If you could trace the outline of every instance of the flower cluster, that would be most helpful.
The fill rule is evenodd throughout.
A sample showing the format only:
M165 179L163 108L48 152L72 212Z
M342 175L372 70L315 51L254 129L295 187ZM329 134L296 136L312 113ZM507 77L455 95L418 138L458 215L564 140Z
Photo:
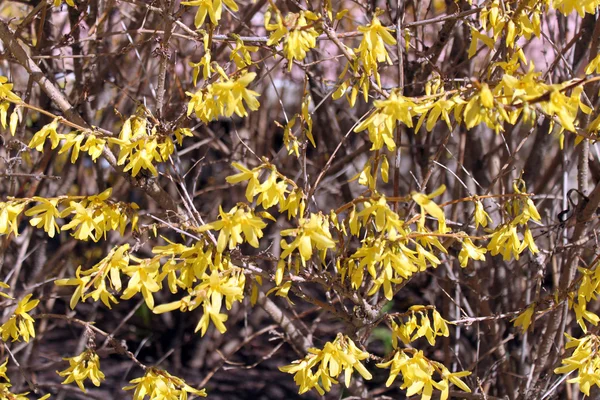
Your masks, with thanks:
M229 212L225 213L219 205L219 220L207 224L198 231L202 232L211 229L219 231L219 236L217 242L217 250L220 254L227 248L231 250L241 243L246 242L255 248L259 247L259 239L263 237L262 229L266 228L266 223L251 210L247 209L245 203L238 206L234 206Z
M79 240L85 241L89 239L97 241L106 236L106 232L115 230L123 234L128 224L132 230L137 229L137 204L133 203L116 202L108 200L113 190L109 188L100 194L91 196L63 196L55 198L33 197L29 199L11 199L6 202L0 202L0 234L12 233L18 235L18 229L19 220L26 206L34 202L40 203L24 212L26 216L32 217L29 221L31 225L44 230L51 237L62 231L73 230L72 236ZM71 221L59 227L58 220L71 217Z
M386 384L387 388L393 383L398 375L401 375L403 381L400 388L406 390L406 397L421 394L421 400L430 399L432 396L434 388L440 391L440 399L445 400L449 398L449 387L451 383L457 386L465 392L470 393L470 389L460 378L470 375L471 373L467 371L463 371L452 373L441 363L427 359L421 350L416 351L411 349L402 350L398 349L390 360L376 365L379 368L390 369L390 374ZM436 372L441 377L441 381L436 381L433 377Z
M46 125L34 134L28 145L29 147L38 151L42 151L46 141L49 139L51 143L51 150L56 148L62 143L59 154L65 153L72 148L71 158L71 162L75 162L78 158L81 150L87 152L94 162L98 159L105 149L106 141L103 137L87 132L79 132L77 131L64 134L58 132L59 126L59 119L55 118L52 122Z
M519 255L528 247L531 253L536 253L539 251L527 223L531 220L541 222L541 217L532 200L525 194L524 183L522 180L518 180L514 183L513 187L517 195L507 202L506 210L510 219L507 223L498 226L491 235L491 239L488 244L487 248L493 256L498 254L502 254L504 260L508 260L512 258L519 259ZM519 239L518 232L520 228L523 232L523 240Z
M290 236L295 237L293 241L289 243L282 239L280 244L282 249L281 259L284 260L290 256L297 249L303 266L311 259L315 248L321 252L321 259L325 259L325 254L328 249L332 249L336 247L336 243L329 230L329 219L325 216L321 214L311 214L309 219L299 218L299 227L281 231L281 236Z
M378 19L384 14L375 10L370 21L342 39L361 38L357 48L334 40L332 1L322 3L323 16L307 10L282 14L272 1L263 18L268 38L256 41L273 52L267 56L287 60L289 70L307 58L323 32L349 61L335 84L334 100L346 95L352 108L361 90L366 103L377 92L372 108L356 122L355 133L367 132L371 154L354 178L365 190L360 196L330 213L307 205L318 187L305 182L305 191L264 157L255 168L233 163L239 172L227 178L229 184L246 183L246 203L238 203L227 211L220 207L216 220L198 228L168 220L193 239L185 243L171 242L152 248L152 257L136 257L128 244L120 244L89 269L77 268L74 277L56 280L56 285L73 287L70 308L90 299L108 306L141 294L147 307L156 314L203 309L195 330L205 336L211 322L220 333L227 331L228 310L244 299L247 276L255 271L241 267L236 253L246 247L267 248L260 240L268 233L268 220L277 221L267 210L277 207L285 227L278 230L279 257L273 257L274 276L264 270L252 277L252 303L264 278L271 278L278 295L286 296L295 277L285 275L291 270L313 285L322 277L329 292L335 285L367 301L392 300L399 289L417 273L434 268L453 255L449 247L455 244L461 268L500 254L504 260L518 259L524 251L539 252L529 225L542 219L520 179L494 216L501 220L494 223L477 195L443 204L435 199L446 193L444 184L431 192L424 187L401 196L394 184L394 198L378 190L378 176L387 184L390 174L389 152L397 151L400 124L417 133L423 128L430 133L441 120L451 132L459 123L470 130L482 125L499 134L506 125L532 123L540 113L561 124L561 132L600 132L600 115L585 127L579 126L578 115L594 111L586 104L581 81L547 84L519 46L520 39L541 35L541 13L551 7L563 13L594 13L600 0L526 0L519 2L486 1L479 10L479 28L474 17L464 21L472 37L467 52L469 59L494 50L500 40L509 59L493 58L486 76L454 89L437 74L425 84L425 95L407 95L403 88L383 88L380 75L382 64L393 65L387 46L397 45L396 33ZM235 0L189 0L180 3L195 8L196 39L202 38L203 50L201 61L190 63L194 88L202 74L200 86L188 93L187 114L206 124L219 118L246 117L260 107L259 93L250 88L258 81L252 54L260 49L236 34L224 35L219 26L224 10L239 11ZM76 162L83 150L95 161L118 146L117 164L134 177L147 172L157 177L157 164L166 162L192 130L173 127L172 133L146 110L126 118L117 138L97 128L60 133L67 121L58 116L33 134L28 147L41 151L48 146L62 154L71 151L71 162ZM110 231L124 232L127 225L137 228L136 205L110 201L111 189L96 196L10 198L0 204L0 234L17 234L21 217L30 217L29 223L52 237L70 230L74 239L100 241ZM470 389L461 379L470 372L454 372L407 345L423 337L433 346L439 336L449 337L448 323L433 306L413 306L407 312L379 319L390 323L393 350L376 367L389 370L388 387L400 376L407 397L418 394L428 400L436 389L445 400L452 384L469 393ZM322 395L330 390L342 373L347 387L355 370L366 380L373 378L364 364L371 355L347 336L340 334L321 348L311 348L305 357L279 369L293 375L301 394L314 389ZM567 348L576 349L555 373L579 372L570 382L579 384L584 394L600 382L598 338L591 333L580 340L568 336ZM134 391L134 399L185 399L189 395L206 396L205 391L192 388L181 379L153 366L124 389ZM313 113L312 98L305 86L301 107L283 127L283 143L288 153L300 158L300 149L317 146L313 133ZM582 267L579 287L566 295L579 325L587 335L587 324L598 325L600 317L586 308L600 292L600 272ZM97 387L104 378L96 352L89 350L68 359L70 367L59 373L65 384L74 382L83 390L87 378ZM39 303L28 293L0 329L2 340L28 340L36 335L30 311ZM24 104L6 78L0 76L0 126L15 133ZM463 201L474 205L475 229L481 236L470 235L447 220L443 206ZM216 40L229 42L230 73L216 62L211 51ZM533 302L513 322L525 331L531 326L537 306ZM155 305L158 292L165 289L178 299ZM587 65L586 74L600 71L600 55ZM9 384L0 383L0 397L7 396ZM410 49L410 32L405 30L406 52ZM0 378L6 379L6 362L0 366ZM423 59L428 59L430 51L421 44ZM340 10L335 18L342 24L345 12ZM399 211L399 203L407 203L406 213ZM324 276L309 276L319 268Z
M543 2L533 1L526 1L524 6L503 5L499 0L494 0L483 8L480 14L480 22L484 31L491 31L493 36L493 42L497 41L501 34L506 33L506 43L511 48L515 47L516 40L520 37L525 37L528 41L534 35L539 37L541 33L541 15Z
M232 265L228 258L222 257L221 253L212 249L204 249L200 242L191 247L180 244L170 243L168 245L155 247L152 251L157 254L157 258L169 258L162 268L161 280L167 277L169 289L176 294L180 288L188 294L179 300L154 307L154 313L160 314L178 309L183 312L191 311L199 307L203 307L203 314L195 330L200 331L201 335L205 334L211 321L222 334L227 330L224 323L227 319L227 314L221 312L223 302L225 302L226 310L230 310L234 302L242 302L244 295L245 277L242 270Z
M104 380L105 376L100 369L100 360L97 354L92 350L89 349L76 356L62 359L69 362L70 366L65 370L58 372L58 375L66 378L61 384L67 384L75 382L84 393L86 392L83 382L88 379L97 387L100 386L100 382Z
M191 246L169 242L169 245L153 247L153 251L156 255L150 258L138 258L129 253L129 244L115 247L105 258L89 269L82 271L81 266L77 269L75 278L57 280L55 284L61 286L76 286L70 301L71 308L75 308L77 304L90 298L95 301L102 301L109 309L117 300L116 295L121 294L120 299L127 300L141 292L148 308L158 314L178 309L184 313L202 306L204 313L196 328L203 336L212 321L220 332L227 331L224 324L228 315L221 312L223 302L229 311L234 302L242 301L244 296L245 277L242 270L232 265L228 258L222 256L222 251L210 247L206 248L204 242L200 241ZM154 294L162 288L164 281L173 294L182 290L188 293L180 300L155 306ZM124 275L128 279L127 286L123 288L122 280Z
M358 31L362 33L362 39L358 48L354 49L349 48L345 48L350 60L343 73L342 77L346 75L350 69L354 73L351 78L343 81L333 95L333 99L338 99L350 89L347 99L351 107L354 107L359 91L362 90L364 101L368 101L371 79L374 78L378 86L381 86L381 81L379 71L378 73L379 63L385 62L390 65L392 64L391 60L387 51L385 45L394 45L397 43L395 38L390 34L391 30L383 26L376 14L368 25L358 27Z
M436 337L440 336L449 337L448 321L444 320L435 308L417 305L410 307L409 311L404 314L406 321L401 320L397 322L392 318L392 339L393 347L397 349L398 340L405 344L411 343L421 337L425 337L431 346L435 345ZM431 320L430 318L427 311L431 311Z
M595 385L600 387L600 352L600 338L593 334L589 334L580 339L575 338L565 333L567 341L565 348L570 349L574 348L573 352L570 357L562 359L562 366L555 369L554 372L558 374L569 374L574 371L577 371L577 376L566 381L569 383L575 383L579 385L579 389L587 396L589 396L591 387Z
M14 343L14 341L20 341L21 337L26 342L35 337L34 320L28 313L34 309L39 304L39 300L31 300L32 294L28 294L18 302L16 309L5 323L0 326L0 335L3 341L7 341L10 337Z
M323 348L324 349L312 348L308 350L309 354L303 359L294 361L292 364L278 368L283 372L294 374L294 380L299 387L299 393L302 394L314 388L322 395L326 392L330 392L332 384L337 384L337 378L343 371L345 386L349 387L352 374L355 370L365 379L369 380L373 377L361 362L369 357L368 353L358 348L352 340L346 336L339 334L333 342L327 342ZM312 370L316 367L316 371Z
M424 112L426 108L420 107L411 99L402 95L397 91L393 91L387 99L381 100L376 100L374 103L375 111L365 119L355 128L355 132L360 132L368 129L369 139L373 143L371 150L380 150L385 145L391 151L395 150L396 146L394 139L394 134L396 127L396 123L400 122L409 127L413 127L413 117L417 116Z
M150 129L148 126L148 119L137 116L131 116L124 123L118 138L109 138L109 142L118 145L120 149L117 161L118 165L125 165L124 172L131 170L132 176L136 177L141 170L149 170L155 177L158 173L153 163L166 162L174 151L175 146L171 135L162 135L158 133L156 124ZM192 136L190 129L177 129L176 136L180 146L182 142L182 136Z
M426 129L431 131L441 117L451 129L449 114L453 113L457 122L464 123L468 130L483 124L498 133L503 131L505 122L514 125L522 114L527 121L532 121L536 111L556 119L565 131L576 132L576 118L579 111L589 114L593 111L581 99L583 87L579 86L573 89L569 96L565 92L572 82L551 85L543 83L531 60L527 73L518 72L521 62L527 66L522 50L518 49L509 61L497 63L496 67L505 70L501 81L493 87L485 83L478 83L472 87L467 87L451 95L444 92L443 87L438 88L438 94L414 98L404 96L394 89L387 98L373 101L374 111L355 127L355 132L368 131L369 139L372 143L372 150L380 150L384 145L392 152L396 147L394 136L397 122L418 131L426 120ZM592 61L589 68L595 68L597 61ZM590 126L600 126L599 120ZM413 120L419 117L416 126ZM338 90L337 97L342 96Z
M106 138L94 131L73 131L65 134L59 133L59 117L55 119L34 134L28 145L31 148L42 152L47 139L51 144L51 150L60 146L59 154L67 153L71 149L70 161L74 163L78 160L81 151L87 152L94 162L108 150L107 143L118 145L120 151L116 165L125 165L124 172L131 170L134 177L142 170L148 170L154 175L158 175L154 163L165 162L174 151L175 145L171 134L157 133L158 125L148 127L148 120L139 116L132 116L124 122L118 138L114 137ZM172 132L178 144L182 145L183 136L194 136L189 128L178 128ZM2 109L0 104L0 120L2 116ZM11 130L13 125L13 119L11 115Z
M202 397L206 397L206 393L205 389L199 390L190 386L182 379L169 374L167 371L152 367L147 369L144 376L130 381L132 385L122 388L125 390L134 390L133 397L134 400L155 399L174 400L187 399L188 395L194 395Z
M285 17L282 17L280 10L272 6L265 14L265 29L271 33L267 45L275 45L283 40L284 45L283 50L285 55L289 62L288 69L291 70L294 60L303 61L308 51L316 47L316 39L320 34L314 27L320 19L320 16L310 11L301 11L298 13L288 13ZM274 13L275 23L270 23Z
M62 279L56 280L55 284L59 286L76 286L70 301L70 308L74 310L79 301L84 302L90 297L95 301L101 300L108 308L111 308L111 303L118 303L112 292L119 293L122 287L121 278L121 274L129 265L129 245L126 244L112 249L107 256L98 263L89 269L82 271L80 266L78 267L74 278ZM87 293L93 287L93 292Z
M291 180L285 178L282 174L278 172L275 166L271 164L262 164L251 170L238 163L233 162L232 166L241 172L227 177L226 181L231 184L235 184L247 181L247 185L245 194L248 201L251 202L257 197L257 204L267 209L279 204L279 212L288 211L288 219L292 217L303 216L305 208L305 196L301 189ZM271 171L268 177L262 184L259 179L262 171ZM291 192L289 188L291 185Z
M208 15L211 24L217 25L221 18L224 5L225 6L229 7L232 11L237 12L239 8L234 0L192 0L188 1L182 1L181 4L187 6L198 7L194 21L195 28L200 28L204 23Z
M367 76L371 76L375 78L378 85L381 86L380 76L378 70L378 64L385 62L392 66L392 62L384 45L394 45L397 43L395 38L391 34L389 28L383 26L377 16L374 16L371 22L367 25L358 27L359 32L363 32L363 36L359 46L356 50L359 63Z
M221 117L231 117L234 113L240 117L248 116L247 107L252 111L258 110L260 104L257 98L260 94L247 88L256 77L256 73L252 72L244 72L235 78L231 78L219 67L217 67L221 80L207 85L206 87L194 93L186 92L191 98L188 104L187 112L188 116L194 113L198 119L206 123Z

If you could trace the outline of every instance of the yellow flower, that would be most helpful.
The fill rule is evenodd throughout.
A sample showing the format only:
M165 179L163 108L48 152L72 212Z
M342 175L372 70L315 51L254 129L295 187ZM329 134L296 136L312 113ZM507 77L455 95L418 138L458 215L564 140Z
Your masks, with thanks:
M86 141L81 148L82 151L86 151L90 156L93 161L95 161L99 158L103 151L106 144L106 140L102 138L99 138L93 135L88 135Z
M95 386L100 386L101 381L105 380L105 375L100 370L100 361L98 356L93 350L87 350L77 356L69 358L63 358L64 361L69 361L70 367L60 372L57 371L58 375L66 378L61 384L67 384L75 382L84 393L86 392L83 382L87 379L90 379Z
M133 396L133 400L143 400L147 397L150 399L170 399L187 399L188 394L204 397L206 397L206 393L205 389L199 390L191 387L182 379L172 375L165 371L155 367L147 368L144 376L130 381L132 385L122 388L125 390L130 390L135 389Z
M7 126L7 122L8 110L11 104L11 103L7 101L3 101L1 102L0 103L0 125L5 130ZM17 126L13 127L13 126L18 121L13 121L14 118L18 118L18 114L14 112L11 115L11 133L14 137L14 132Z
M70 301L70 305L71 309L74 309L80 300L84 301L84 297L86 288L91 278L88 276L81 277L81 266L79 266L76 271L75 278L65 279L60 279L55 281L55 285L60 286L69 286L73 285L77 286L77 287L72 296Z
M523 241L520 248L520 251L522 251L526 248L529 248L530 252L534 254L539 252L537 245L536 245L529 227L525 227L525 230L523 235L524 237Z
M411 358L405 353L401 351L396 351L392 359L386 362L382 363L376 364L376 367L381 368L386 368L390 367L390 374L386 383L386 387L388 387L393 383L395 379L401 371L401 369Z
M20 201L12 201L8 202L0 202L0 234L7 234L11 232L16 236L18 236L18 227L19 223L18 219L19 215L23 212L26 202Z
M178 128L173 132L176 138L177 143L181 146L183 145L183 141L184 137L194 137L194 135L191 129L187 128Z
M46 140L49 136L51 143L51 148L53 149L57 147L61 138L57 132L58 124L58 119L54 119L50 124L45 125L42 129L35 133L33 137L28 145L29 148L34 148L38 151L42 151Z
M71 132L63 136L64 142L58 154L63 154L72 148L71 159L71 163L75 163L78 159L82 144L83 140L87 137L83 133ZM91 151L94 152L94 150Z
M291 70L293 64L293 60L302 60L306 57L307 51L316 47L316 38L320 35L313 26L320 17L310 11L302 11L299 13L288 13L284 19L278 9L275 10L275 24L270 23L272 16L272 11L270 8L265 14L265 27L267 31L272 32L267 43L268 46L276 44L283 39L284 41L284 53L289 62L288 69Z
M251 170L236 162L232 162L232 166L242 172L227 177L226 181L231 184L234 184L245 181L248 181L246 192L246 198L248 202L252 202L254 197L258 192L258 187L261 185L258 178L260 173L260 168L256 168Z
M227 246L230 250L235 248L239 244L245 241L256 248L260 245L258 241L263 235L262 230L267 226L265 222L251 211L246 211L242 208L235 206L226 214L219 205L219 220L205 225L200 230L201 232L210 229L220 231L217 246L217 252L222 253ZM244 238L241 237L243 232Z
M427 309L421 305L411 306L409 310L412 313L406 322L400 321L399 324L392 320L392 344L393 348L397 348L398 338L406 345L422 337L426 337L428 341L431 345L435 345L435 338L439 336L449 337L448 321L443 319L437 310L432 310L433 326L427 313Z
M477 49L478 41L482 41L488 48L493 49L495 43L494 39L487 36L488 35L481 34L478 30L471 26L471 36L472 36L470 44L468 51L468 57L471 58L477 53Z
M117 144L120 148L117 164L122 165L128 162L123 171L131 170L134 177L143 169L149 170L155 177L158 173L153 164L157 162L165 162L174 151L174 141L169 137L159 137L154 126L150 131L147 126L147 120L138 116L132 116L126 120L122 128L118 139L113 137L108 140L112 143ZM178 140L181 140L181 133L179 133Z
M221 333L226 332L226 327L223 323L228 320L228 315L220 312L220 304L218 304L219 308L208 302L203 302L203 314L200 320L195 329L195 332L201 331L200 332L203 337L208 328L210 320L212 321L216 329Z
M427 359L420 350L415 352L412 358L401 350L397 350L392 359L386 362L375 365L379 368L390 368L390 374L385 386L389 387L392 384L397 376L401 375L403 379L401 389L407 389L406 396L409 397L418 394L422 394L422 399L430 399L433 392L433 388L444 391L448 387L447 383L444 385L435 381L432 376L435 371L433 366L433 362Z
M287 189L288 183L283 180L277 181L279 175L273 170L268 179L255 190L259 195L257 200L257 204L262 205L263 209L267 209L278 204L281 206L285 201L285 197L287 193Z
M442 379L441 383L445 386L441 391L440 400L444 400L448 399L449 395L449 383L454 384L462 390L468 393L472 393L471 392L470 388L459 378L464 377L471 375L471 372L467 371L460 371L452 373L446 368L444 366L438 365L442 370Z
M580 391L589 396L591 387L595 385L600 387L600 381L599 377L600 371L600 357L598 356L599 346L599 341L596 335L590 334L580 339L574 338L565 333L567 340L565 347L566 349L575 348L571 356L562 360L562 366L555 369L553 373L560 374L569 374L577 369L577 376L566 381L569 383L578 383Z
M510 321L514 323L514 327L521 327L522 331L526 332L531 324L535 309L535 304L531 304L521 313L515 318Z
M577 298L577 302L570 301L570 304L575 312L576 320L579 325L584 333L587 333L587 329L584 319L590 323L596 327L600 321L600 317L591 311L587 310L587 303L583 294L580 294Z
M436 336L442 336L447 337L449 336L448 321L441 317L440 313L436 310L435 309L432 311L433 321L433 330Z
M386 232L394 238L399 233L405 236L406 232L403 228L404 222L400 220L399 216L390 207L384 195L375 202L371 203L365 203L365 208L356 215L356 220L362 216L362 225L366 226L370 217L375 224L375 228L380 232ZM355 229L356 235L359 229Z
M198 248L191 248L173 243L167 246L154 247L153 252L159 253L163 256L171 254L179 259L184 259L186 264L203 264L189 266L194 269L188 273L193 275L191 279L183 277L183 272L173 285L182 286L186 280L185 286L189 294L180 300L156 306L153 311L156 315L178 309L183 312L190 311L202 306L204 311L195 331L201 331L201 336L205 334L211 321L221 333L227 331L224 323L228 318L227 314L220 312L224 300L226 309L230 310L235 302L241 302L244 298L245 276L241 269L233 266L228 259L213 250L205 252ZM173 260L164 265L160 280L164 279L165 274L170 272L164 268L176 262ZM201 282L192 288L192 283L199 279ZM174 268L181 270L181 263ZM177 288L175 287L171 290L175 293ZM211 271L206 271L207 266Z
M243 72L237 79L230 79L224 72L220 71L222 80L208 85L206 88L195 93L185 92L191 98L188 104L187 112L188 116L193 112L202 121L206 123L218 118L220 116L231 117L234 113L241 117L249 115L243 103L253 112L259 108L260 104L257 98L260 94L247 88L256 76L256 73Z
M10 286L4 282L0 281L0 289L3 289L10 288ZM5 293L0 292L0 297L3 297L8 299L12 299L12 297Z
M55 220L60 216L60 214L57 208L58 199L51 199L49 200L42 197L34 197L33 200L42 203L25 211L25 215L30 216L35 216L30 220L30 224L38 228L43 228L50 238L54 237L55 233L60 231L59 227Z
M484 261L486 256L484 254L488 251L484 248L478 247L474 245L470 238L463 238L462 241L462 248L459 254L459 259L461 267L466 267L468 263L469 259Z
M234 0L193 0L189 1L182 1L181 5L193 6L198 7L195 17L194 23L196 28L200 28L204 23L207 15L209 16L210 21L213 25L217 25L221 19L223 4L230 8L232 11L237 12L239 9Z
M225 330L223 323L228 317L223 318L219 316L225 314L219 314L224 296L226 300L226 308L230 310L234 301L239 301L243 300L243 291L245 283L245 277L241 271L236 272L232 269L227 273L220 273L215 267L209 276L204 276L202 283L195 288L195 290L206 293L204 304L210 303L210 307L205 308L205 314L208 313L219 330L223 333Z
M279 367L280 371L294 375L294 380L299 387L299 394L302 394L314 388L322 395L326 392L330 392L332 383L338 383L336 379L344 371L344 384L349 387L352 373L356 370L364 379L368 380L372 379L372 375L364 366L360 361L367 359L369 354L359 349L350 338L339 333L334 342L327 342L322 350L315 348L309 348L309 353L304 359L294 361L290 365ZM316 373L311 370L316 367L318 368Z
M157 292L161 287L158 272L160 265L159 259L138 259L132 256L129 257L140 264L124 267L122 271L130 277L130 279L127 287L120 298L126 300L131 298L136 294L141 292L148 308L152 310L154 306L154 299L152 293Z
M21 113L18 107L15 107L15 108L11 114L10 118L9 127L12 137L16 134L17 125L19 121L21 121L22 118Z
M494 107L494 98L491 91L488 86L484 83L481 90L470 98L464 107L458 107L455 111L455 115L459 112L464 111L462 115L465 125L469 130L479 124L484 123L491 129L498 133L503 130L502 122L507 121L511 121L506 111L503 107ZM493 90L498 91L497 87Z
M509 260L511 256L518 260L521 249L521 243L518 236L516 227L512 224L507 224L498 228L493 232L492 237L488 244L487 248L490 252L492 256L494 256L501 253L505 261Z
M360 132L368 128L370 142L374 143L370 150L379 150L385 144L390 151L395 150L396 146L394 139L394 135L396 127L396 123L400 122L409 127L413 127L413 117L417 116L424 110L420 107L410 98L402 96L395 90L392 91L387 99L374 101L375 111L355 128L355 132Z
M7 381L4 383L0 383L0 399L5 400L29 400L27 396L30 393L28 392L16 394L11 392L10 389L11 385L9 377L6 374L7 370L8 356L6 360L0 367L0 378L1 378ZM45 400L49 398L51 394L46 394L37 400Z
M439 221L445 221L445 217L443 211L432 199L444 193L446 189L445 185L442 185L429 195L424 194L415 192L411 193L412 198L421 208L422 214L426 213L434 217Z
M6 100L13 103L19 103L21 100L16 94L12 92L13 86L12 82L7 84L8 80L5 76L0 76L0 100Z
M295 217L304 215L305 207L305 196L301 189L295 189L289 194L282 205L281 203L279 211L281 212L288 211L288 219Z
M566 130L572 132L576 131L574 123L577 116L578 105L573 103L573 99L565 95L561 90L563 86L560 84L555 84L550 87L550 101L541 102L540 107L548 114L557 116L561 126Z
M392 66L392 62L386 49L384 44L393 45L397 43L395 39L390 33L392 30L383 26L378 18L374 16L370 24L363 26L359 26L358 30L363 33L363 37L357 51L359 54L359 59L367 76L375 76L378 85L381 86L380 78L378 72L378 63L385 62Z
M301 218L299 222L300 226L296 229L289 229L281 231L281 236L295 236L294 240L288 244L285 240L281 239L281 244L283 251L280 258L285 260L296 248L299 251L301 260L303 265L313 256L313 244L318 250L325 251L336 247L336 243L329 232L328 219L320 214L311 214L310 219Z
M252 64L251 52L258 52L258 46L247 46L241 39L238 35L232 34L233 37L236 38L236 47L232 51L230 55L230 60L234 61L238 69L243 69L248 66Z
M475 219L476 227L482 226L483 227L487 227L488 223L489 222L493 222L491 218L484 209L482 202L479 200L477 200L473 203L475 203Z
M189 62L189 66L193 67L192 73L193 81L193 85L196 86L199 73L202 68L202 76L204 80L206 80L211 77L213 70L211 66L211 53L206 51L204 55L198 63Z
M19 342L22 337L25 342L29 342L30 337L35 337L34 320L28 313L30 311L34 309L38 304L40 300L34 300L30 301L32 294L28 294L19 302L16 309L11 317L0 328L1 337L3 341L7 341L10 336L13 342L18 340Z
M600 71L600 55L597 55L588 65L585 71L586 75L592 74L594 72L599 73Z
M489 108L493 108L494 106L494 98L486 82L482 84L480 95L481 97L481 103L484 107Z
M71 221L67 224L63 225L62 230L65 231L75 228L77 228L72 235L79 240L86 241L90 238L95 241L97 241L102 237L103 231L101 224L105 217L102 213L95 214L77 202L71 201L69 207L61 212L61 217L65 217L74 211L75 215Z

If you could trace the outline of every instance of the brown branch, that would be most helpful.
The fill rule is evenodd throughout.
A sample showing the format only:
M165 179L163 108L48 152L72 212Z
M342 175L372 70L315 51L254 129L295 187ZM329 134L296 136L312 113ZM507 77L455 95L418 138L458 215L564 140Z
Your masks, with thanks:
M257 302L270 317L283 329L291 344L300 355L304 356L312 345L311 341L296 327L290 318L286 316L284 312L270 299L263 293L260 292L259 293Z
M45 313L32 316L35 319L58 319L77 324L98 334L109 339L110 340L112 336L108 333L96 327L93 322L89 322L76 318L61 314ZM115 339L111 339L111 345L118 354L124 355L131 359L134 363L146 371L147 366L139 361L132 352L128 350L120 343Z
M169 43L172 33L173 18L170 14L175 2L174 0L161 0L163 16L165 28L163 35L162 41L159 46L158 54L160 58L157 91L157 102L156 111L159 118L162 118L165 92L165 85L167 68L170 55L169 52Z

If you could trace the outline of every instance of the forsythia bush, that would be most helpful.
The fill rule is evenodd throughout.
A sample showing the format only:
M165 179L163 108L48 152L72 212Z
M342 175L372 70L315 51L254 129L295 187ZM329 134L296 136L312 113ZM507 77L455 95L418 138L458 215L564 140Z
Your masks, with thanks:
M97 0L6 1L0 4L0 286L0 399L121 398L169 400L193 398L318 398L561 398L579 391L588 396L600 394L598 210L600 205L600 154L596 143L600 126L600 0L401 0L397 1L265 0Z

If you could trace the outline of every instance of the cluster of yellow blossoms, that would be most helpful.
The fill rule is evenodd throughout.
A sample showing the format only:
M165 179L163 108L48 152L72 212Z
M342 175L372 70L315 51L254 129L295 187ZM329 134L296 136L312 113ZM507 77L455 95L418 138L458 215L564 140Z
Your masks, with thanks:
M289 63L288 68L291 71L294 60L303 61L308 51L316 47L316 39L319 35L314 26L320 20L319 16L310 11L302 11L298 14L294 13L289 13L283 18L279 9L272 7L265 14L265 27L267 31L272 32L266 45L277 45L282 39L284 44L283 50ZM270 23L274 13L275 23Z
M197 118L206 123L218 118L219 116L231 117L234 113L241 117L249 115L243 103L251 110L254 111L258 109L260 104L257 98L259 94L256 92L247 88L256 77L256 73L243 72L238 78L229 78L225 72L217 65L217 70L220 74L222 80L208 85L196 93L186 92L186 94L192 98L188 104L188 116L194 112Z
M32 217L29 221L31 225L42 229L51 237L62 231L73 230L72 236L79 240L90 240L97 241L106 236L107 231L117 230L123 235L128 224L132 230L137 229L138 216L137 211L139 207L134 203L117 202L109 200L113 189L109 188L100 194L91 196L64 196L53 198L35 197L22 199L11 198L6 202L0 202L0 234L11 233L18 236L18 229L19 221L22 215ZM58 219L63 219L71 217L71 222L59 226ZM22 213L28 205L37 201L39 204Z
M349 387L352 373L356 370L364 379L371 380L372 376L361 362L369 357L368 353L358 348L349 337L339 334L333 342L327 342L322 349L312 348L308 350L309 354L303 359L294 361L291 365L280 367L280 370L287 373L294 374L294 380L299 387L299 393L302 394L314 388L322 395L331 390L332 383L337 384L336 378L343 372L345 385ZM318 368L314 372L313 368Z
M57 373L58 375L66 379L61 383L66 384L75 382L82 391L86 392L83 382L88 379L97 387L99 387L101 382L105 379L105 375L100 371L100 360L97 354L92 350L89 349L74 357L68 358L64 358L64 360L69 362L70 366L65 370Z
M150 399L158 399L173 400L177 399L186 400L189 394L202 397L206 397L206 393L204 389L200 390L194 388L190 386L182 379L169 374L168 372L157 368L152 367L147 369L144 376L130 381L133 384L124 388L126 390L134 390L133 397L134 400L143 400L147 397Z

